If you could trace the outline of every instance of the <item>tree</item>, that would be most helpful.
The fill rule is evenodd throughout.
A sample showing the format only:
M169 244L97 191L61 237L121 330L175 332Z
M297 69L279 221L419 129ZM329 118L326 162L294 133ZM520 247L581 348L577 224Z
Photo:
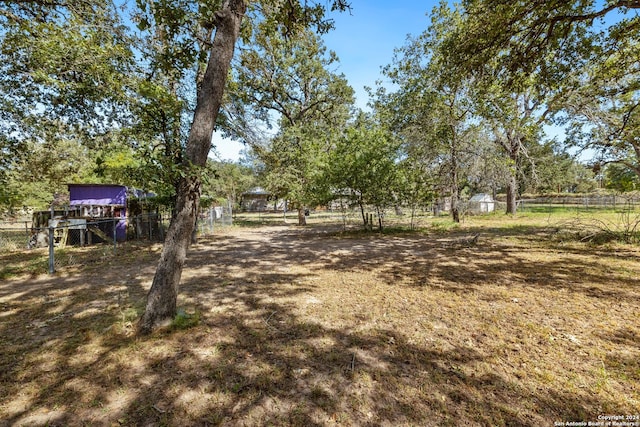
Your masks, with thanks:
M46 209L50 207L55 195L67 193L67 183L82 182L96 182L100 179L93 172L94 162L94 154L76 139L51 138L44 142L32 141L25 141L26 150L24 154L12 161L6 171L6 179L1 191L10 196L4 203L8 211L12 212L16 208L26 206L33 208Z
M347 197L352 203L360 208L364 226L368 224L364 206L371 205L376 209L380 230L383 226L382 220L385 208L396 203L398 196L398 183L399 177L397 164L399 144L390 133L372 119L361 113L355 123L348 128L342 137L338 139L336 146L332 151L329 161L331 187L337 191L339 197Z
M189 104L178 92L184 89L184 71L166 60L169 42L162 31L138 39L123 22L125 18L122 9L109 2L86 0L76 2L27 0L23 2L4 2L0 11L6 31L2 34L0 55L4 73L0 78L0 85L7 95L1 101L0 124L6 131L6 136L5 152L15 158L26 153L25 145L37 150L39 145L46 146L49 151L64 150L67 142L72 139L83 145L90 154L84 161L94 161L95 177L90 173L82 178L86 182L95 180L120 183L152 190L161 195L175 195L176 178L185 140L184 118ZM15 169L29 163L14 161L14 172L29 176ZM51 198L56 187L52 186L48 192ZM133 18L137 21L141 20L141 12ZM39 184L28 182L31 187Z
M507 205L506 214L515 214L517 209L517 198L522 186L521 181L524 176L523 169L529 165L531 173L535 175L535 158L531 153L537 144L542 133L542 126L546 117L546 112L539 113L540 108L544 109L545 96L538 91L540 87L533 84L519 91L510 90L499 82L489 83L490 89L484 91L477 99L479 106L478 111L492 133L495 142L504 152L509 162L509 166L506 185Z
M175 316L179 283L198 209L201 189L201 181L200 172L205 165L211 142L212 135L223 98L230 65L247 5L244 0L224 0L217 10L207 16L212 19L204 24L215 28L215 34L211 43L206 69L197 88L197 100L192 123L187 141L183 163L184 177L181 177L177 192L175 214L168 231L160 259L147 300L145 311L138 325L138 331L143 334L149 333L159 326L171 320ZM275 9L274 13L265 16L266 20L273 20L275 29L295 30L297 25L305 25L311 22L320 22L324 8L318 5L309 6L296 1L284 3L265 1L263 11L268 12L270 8ZM347 5L340 1L336 0L332 6L344 9Z
M474 138L474 144L471 148L468 164L465 170L467 180L466 184L471 194L480 193L491 193L495 199L498 191L504 189L505 185L509 178L511 172L510 161L506 159L502 148L497 146L490 131L484 127L479 127L476 131Z
M576 161L576 159L564 150L562 145L556 141L549 141L530 147L530 155L536 159L535 173L531 164L525 164L523 170L522 191L541 193L586 192L594 190L595 186L594 174L588 167Z
M224 92L229 67L240 31L240 27L246 8L243 0L226 0L215 15L216 32L211 45L207 67L197 93L197 102L184 156L184 176L179 179L174 215L168 230L158 266L148 295L145 311L138 325L139 332L144 334L149 333L156 327L173 319L177 311L177 298L180 279L198 210L201 191L201 180L200 171L204 168L211 145L211 140Z
M0 125L6 129L7 141L17 148L3 150L17 157L27 144L36 150L40 144L52 151L59 145L58 150L63 150L67 141L74 139L90 151L87 161L95 161L97 179L140 187L162 194L174 195L177 171L173 165L180 160L184 144L182 120L187 104L176 94L180 77L169 79L179 73L162 59L168 44L161 32L141 40L135 37L123 23L122 9L112 3L87 0L77 2L55 1L34 1L5 2L0 11L6 31L2 34L0 55L4 74L0 79L0 84L7 95L2 100ZM82 178L85 182L96 178L90 174ZM49 198L55 187L50 187ZM17 166L28 164L20 161Z
M74 170L87 170L87 161L94 156L76 158L83 164L67 166L67 177L55 177L54 168L60 165L51 160L69 152L72 141L94 151L99 150L113 138L114 130L125 127L129 119L129 85L133 62L129 39L113 4L91 0L79 2L26 0L21 2L0 1L0 90L3 95L0 99L0 187L0 203L10 206L30 200L24 196L27 187L38 194L38 200L30 199L40 207L60 189L60 182L69 182L78 177ZM8 185L17 178L27 180L21 185ZM35 163L48 166L33 173ZM52 184L47 188L42 186L43 181ZM67 165L72 156L63 161Z
M456 37L457 44L451 46L453 54L459 57L458 65L467 69L478 70L496 57L500 57L500 64L515 81L527 76L537 69L551 73L555 71L555 66L569 57L589 55L594 47L587 36L598 31L595 26L603 27L604 38L621 40L637 33L638 16L627 17L627 11L640 8L640 4L634 0L608 0L604 1L590 0L578 1L512 0L463 0L462 5L465 12L465 24L457 29L463 37ZM604 18L616 14L621 17L616 25L608 25ZM580 43L565 43L571 36L580 39ZM550 55L550 53L562 51L561 55Z
M294 38L288 38L273 32L262 24L254 34L253 49L247 49L241 53L231 93L236 102L244 106L243 114L250 114L259 120L258 126L268 127L277 126L278 132L268 144L253 144L254 151L260 156L265 166L267 187L279 197L288 199L293 207L297 209L299 225L306 224L305 207L326 202L326 188L321 192L324 170L334 134L345 125L353 98L353 89L349 87L343 75L334 74L329 70L338 59L333 52L326 53L326 49L316 35L310 31L301 32Z
M203 186L203 193L213 198L217 201L227 201L235 206L239 203L243 193L256 186L257 178L253 169L245 165L237 163L225 161L215 161L209 160L208 164L208 168L211 172L207 174L207 178Z
M297 210L298 214L298 225L306 225L306 208L324 204L329 200L330 196L326 178L326 172L332 140L331 132L321 131L327 127L314 128L307 125L283 128L270 142L268 150L261 151L260 157L265 167L263 174L263 179L267 188L277 197L288 200L288 205Z
M128 75L147 77L157 83L164 81L169 85L165 92L175 95L171 85L186 76L184 70L195 69L196 82L191 125L179 148L173 145L169 153L179 152L181 156L170 156L174 163L169 165L179 179L176 184L175 213L139 326L140 333L148 333L175 315L178 286L198 207L203 172L224 93L230 64L248 3L244 0L202 1L165 1L137 0L138 12L134 18L144 37L160 41L159 56L134 55L132 47L140 45L127 36L127 27L120 23L119 9L112 2L27 0L16 2L1 0L0 19L3 25L0 80L3 90L2 126L8 126L8 131L2 141L2 151L14 150L22 141L36 138L49 116L85 134L87 142L97 141L115 129L128 127L133 109L129 103ZM333 23L323 18L327 7L314 2L263 0L249 5L253 23L263 22L273 31L294 37L300 29L314 25L321 31L327 31ZM344 10L349 6L342 0L333 0L330 8ZM168 120L159 129L169 129L176 136L175 120ZM152 79L157 72L165 75L159 80ZM135 63L141 67L131 70L129 66ZM134 95L139 87L136 79ZM171 137L172 144L179 140Z
M558 21L545 28L552 33L557 25L565 25L563 13L570 9L566 2L527 2L475 1L464 1L465 13L443 43L448 47L445 51L451 65L459 73L473 76L476 86L476 110L483 122L493 134L495 142L504 152L512 167L506 184L507 200L507 213L516 214L518 192L522 187L523 169L527 168L534 176L536 159L532 155L544 134L543 127L559 111L576 82L581 69L587 59L584 54L593 47L593 39L582 26L559 37L542 31L545 9L548 14L557 14ZM492 20L498 20L503 26L499 27Z
M620 164L613 163L606 166L604 170L604 187L621 192L637 191L636 190L640 189L640 179L636 172Z
M51 14L38 13L40 2L26 1L18 5L0 9L0 16L7 17L0 42L1 68L0 87L5 95L1 100L2 122L4 126L10 126L10 135L17 139L39 138L50 127L61 130L61 124L67 125L68 133L72 132L88 141L100 137L111 130L114 124L125 120L128 114L126 89L129 81L126 77L131 70L133 55L127 44L131 42L125 35L114 6L94 1L80 2L71 6L51 6ZM70 15L64 18L65 11Z
M404 143L401 143L398 151L400 160L397 165L398 169L398 200L396 201L408 205L411 210L411 228L414 229L414 222L416 213L419 208L423 208L433 203L437 197L438 193L438 188L437 157L433 151L429 149L425 149L425 144L410 139L411 135L403 135Z
M640 70L637 66L636 53L640 44L640 34L635 33L625 38L615 38L601 42L599 54L590 60L582 73L580 83L569 95L564 107L566 114L564 122L569 124L570 143L585 149L595 150L598 163L602 166L613 163L620 164L640 177L640 100L639 95L640 83Z
M549 82L560 82L558 96L545 100L546 107L556 112L561 111L565 114L556 117L561 124L573 121L572 141L581 143L582 148L596 148L603 163L619 162L632 169L637 169L640 147L637 143L638 72L636 54L640 34L639 29L640 17L629 12L640 8L638 1L627 0L549 1L466 0L462 2L465 10L464 24L458 27L456 36L452 40L449 51L457 68L482 75L487 63L496 63L503 85L522 93L521 89L534 75L538 83L550 88Z
M435 164L440 168L447 194L451 199L451 213L454 221L460 222L460 176L465 155L469 152L469 147L473 142L472 104L470 94L472 83L467 75L455 74L449 65L446 53L445 36L454 27L460 18L459 12L450 10L446 4L434 9L432 17L432 24L429 29L402 48L397 50L393 66L386 67L384 72L399 89L389 97L382 96L376 104L379 109L387 110L386 116L393 122L392 128L402 134L411 135L406 141L422 144L422 149L411 150L422 155L427 151L431 152Z

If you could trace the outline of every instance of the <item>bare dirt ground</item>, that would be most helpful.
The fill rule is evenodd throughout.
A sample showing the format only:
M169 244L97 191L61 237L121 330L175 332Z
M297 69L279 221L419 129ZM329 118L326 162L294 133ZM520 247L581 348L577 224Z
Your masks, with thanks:
M477 244L468 239L478 231L471 225L453 232L381 234L371 233L340 233L328 226L231 228L192 247L182 281L179 305L184 312L173 328L144 339L133 335L135 320L141 313L160 250L159 246L126 246L118 255L74 253L56 275L13 275L0 281L0 425L217 425L232 426L277 425L535 426L574 421L596 422L604 415L640 416L640 249L627 245L590 246L579 242L556 242L548 230L534 228L481 230ZM0 263L16 262L3 255Z

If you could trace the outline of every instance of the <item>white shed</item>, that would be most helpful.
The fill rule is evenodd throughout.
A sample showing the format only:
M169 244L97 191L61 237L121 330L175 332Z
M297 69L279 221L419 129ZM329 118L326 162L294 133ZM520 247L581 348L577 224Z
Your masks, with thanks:
M476 214L494 212L496 203L491 195L484 193L479 193L469 198L469 211Z

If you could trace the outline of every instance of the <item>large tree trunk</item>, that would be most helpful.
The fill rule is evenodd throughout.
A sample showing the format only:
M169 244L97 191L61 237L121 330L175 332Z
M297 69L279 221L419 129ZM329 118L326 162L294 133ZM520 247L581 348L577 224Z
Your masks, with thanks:
M206 70L202 81L198 88L196 108L186 148L185 160L182 164L187 175L179 181L175 215L170 225L160 259L147 300L145 311L138 325L138 333L148 334L157 327L169 323L176 316L178 288L198 209L200 198L200 170L205 166L218 113L221 105L230 64L246 7L245 0L225 0L221 9L216 15L216 30Z
M305 209L302 207L298 207L297 211L298 213L298 225L301 226L305 226L307 225L306 220Z
M456 185L455 187L454 185L454 192L452 192L451 201L451 211L452 219L455 223L459 223L460 221L460 211L458 199L459 199L459 193Z

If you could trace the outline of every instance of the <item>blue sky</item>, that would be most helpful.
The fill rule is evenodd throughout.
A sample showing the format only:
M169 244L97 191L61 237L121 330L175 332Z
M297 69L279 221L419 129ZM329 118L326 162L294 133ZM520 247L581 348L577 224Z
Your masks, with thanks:
M417 35L427 29L430 21L427 15L439 2L438 0L421 1L417 0L351 0L352 12L332 13L331 17L335 20L335 30L324 36L325 44L329 50L336 52L340 60L337 70L338 73L343 73L356 92L357 105L364 109L369 99L364 86L374 87L376 80L382 79L381 67L391 63L394 49L404 45L408 34ZM240 152L244 147L239 143L214 137L214 143L221 159L237 160Z
M329 16L335 20L335 29L324 37L325 45L339 56L340 63L336 71L344 74L356 93L357 105L364 110L369 99L364 86L375 87L376 80L384 80L380 68L392 62L394 49L405 45L408 35L417 36L429 27L431 10L439 4L441 0L350 0L352 7L351 12L333 13ZM214 135L214 145L220 159L239 160L243 145L234 141L224 140ZM555 137L561 140L565 138L564 130L555 126L546 126L547 137ZM600 25L607 26L619 19L621 14L615 11L607 15ZM581 160L588 160L593 154L588 150L580 155ZM455 0L448 0L448 4L453 4ZM598 0L597 4L601 5L603 0Z
M326 46L337 53L341 64L338 71L345 74L350 84L356 91L358 107L365 108L368 98L363 86L374 87L376 80L382 79L381 68L392 62L394 49L404 45L409 34L415 36L427 29L430 19L427 15L438 2L434 1L386 0L352 0L352 13L333 14L337 28L324 37Z

